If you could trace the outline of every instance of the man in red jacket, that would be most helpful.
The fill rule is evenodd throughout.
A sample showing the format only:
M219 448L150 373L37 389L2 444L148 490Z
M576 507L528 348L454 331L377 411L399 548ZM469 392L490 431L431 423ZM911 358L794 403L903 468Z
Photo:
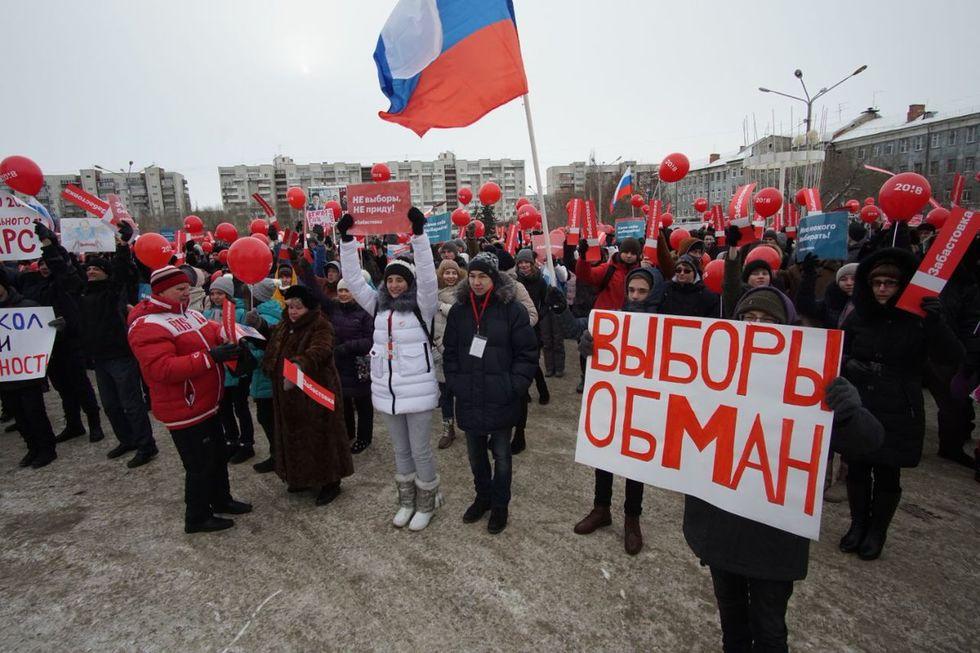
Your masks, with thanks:
M171 265L152 272L151 281L152 295L136 306L130 314L128 339L149 389L152 413L169 429L185 470L185 533L221 531L234 525L233 520L216 517L214 513L243 514L252 511L251 505L234 500L230 494L225 447L218 410L224 383L223 363L237 358L238 348L236 343L222 344L223 336L220 325L210 321L197 311L188 309L190 286L189 279L183 271Z

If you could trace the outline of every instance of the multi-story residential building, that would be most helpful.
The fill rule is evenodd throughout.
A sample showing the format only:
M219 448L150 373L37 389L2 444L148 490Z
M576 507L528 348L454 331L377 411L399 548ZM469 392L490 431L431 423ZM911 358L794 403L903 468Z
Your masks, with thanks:
M156 217L173 219L185 216L192 211L187 181L181 173L165 170L157 166L151 166L139 172L112 172L95 169L81 169L78 174L56 174L44 175L45 183L38 195L38 200L57 216L68 218L87 217L85 211L61 198L61 191L69 184L76 185L91 194L103 198L110 194L119 195L136 220Z
M457 159L452 152L442 152L435 161L385 161L391 171L393 181L406 180L411 184L413 204L422 207L443 206L451 210L458 206L457 192L460 187L471 187L475 197L481 185L489 181L497 183L502 189L502 201L496 206L498 218L505 220L513 218L516 214L515 205L518 199L526 194L524 160L486 159L473 160ZM318 186L343 185L371 182L371 164L347 163L323 163L295 164L291 158L278 155L271 164L250 166L242 165L219 167L219 177L224 210L252 211L257 208L250 195L257 192L273 203L277 211L287 212L286 190L293 185L307 189Z

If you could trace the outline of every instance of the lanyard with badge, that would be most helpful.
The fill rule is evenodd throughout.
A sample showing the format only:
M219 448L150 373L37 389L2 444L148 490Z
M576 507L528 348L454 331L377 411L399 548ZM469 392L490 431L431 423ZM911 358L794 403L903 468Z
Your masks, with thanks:
M482 305L478 311L474 293L471 290L470 297L476 328L469 352L470 355L479 358L483 358L487 343L487 338L480 334L480 326L483 315L488 305L491 293L488 291L485 295Z

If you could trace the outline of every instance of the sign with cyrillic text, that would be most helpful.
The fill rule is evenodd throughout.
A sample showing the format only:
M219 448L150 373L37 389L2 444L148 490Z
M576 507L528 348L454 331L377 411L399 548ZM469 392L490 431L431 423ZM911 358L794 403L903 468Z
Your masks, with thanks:
M408 181L389 182L349 185L347 189L348 212L354 219L354 226L347 232L354 235L408 234L411 228L407 215L412 205L410 185Z
M843 341L842 331L746 322L594 310L589 319L595 347L589 359L579 421L576 461L645 483L696 496L724 510L813 540L819 536L823 483L834 414L822 405L825 387L838 375Z
M68 251L74 253L114 252L116 248L115 238L117 231L104 221L96 218L65 218L60 221L62 246Z
M290 360L286 359L284 361L283 374L285 378L293 383L312 399L321 405L332 411L335 409L335 395L325 388L306 376L301 369Z
M56 329L47 325L56 318L52 307L0 308L0 383L37 379L45 376L56 333Z
M0 191L0 261L11 261L35 259L41 256L40 243L35 234L35 221L41 219L40 215L11 193L4 191Z
M797 241L796 260L801 261L810 253L815 254L820 260L846 260L847 254L848 214L846 210L828 213L813 212L800 220Z
M452 232L451 217L450 213L442 213L428 217L424 227L424 231L428 238L431 244L437 244L445 242L452 238Z

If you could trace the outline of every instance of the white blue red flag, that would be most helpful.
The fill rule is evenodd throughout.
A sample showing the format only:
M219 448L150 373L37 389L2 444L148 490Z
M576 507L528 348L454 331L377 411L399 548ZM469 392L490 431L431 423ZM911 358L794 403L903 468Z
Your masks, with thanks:
M512 0L399 0L381 32L374 55L382 90L390 101L389 110L378 113L382 119L401 124L422 136L431 128L462 127L471 124L496 107L527 93L527 82L523 64Z
M610 204L610 213L614 210L615 204L621 199L632 197L633 192L631 167L628 167L619 182L614 193L613 198Z

